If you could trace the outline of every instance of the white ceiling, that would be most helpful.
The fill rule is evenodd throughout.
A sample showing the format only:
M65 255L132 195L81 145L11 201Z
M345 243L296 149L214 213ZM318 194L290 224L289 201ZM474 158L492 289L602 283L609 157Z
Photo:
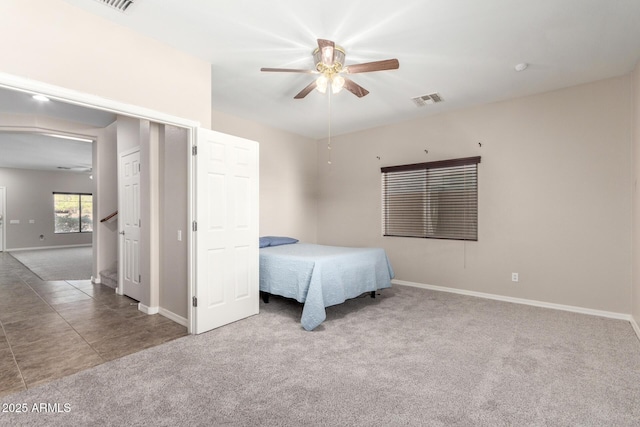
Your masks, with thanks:
M58 138L28 131L20 132L0 130L0 167L10 168L78 172L88 173L92 166L92 147L91 143ZM38 101L32 98L32 94L0 88L0 113L5 113L32 116L45 116L99 128L105 127L117 119L114 114L107 112L78 106L54 100L47 102Z
M92 165L92 143L62 139L45 135L21 132L0 132L0 167L10 168L90 173Z
M452 110L561 88L629 73L640 56L640 0L415 0L411 1L369 0L344 0L340 2L324 2L304 0L188 0L136 0L125 14L94 0L66 0L72 4L204 59L212 64L212 105L214 109L314 138L326 137L328 125L328 97L315 91L300 101L292 98L314 78L310 74L260 73L260 67L313 68L311 53L318 38L330 39L347 49L346 65L397 57L400 63L398 70L353 75L352 79L370 91L369 95L360 99L346 91L332 97L332 134L339 134ZM410 98L439 91L445 103L417 108ZM531 64L525 72L514 72L514 66L522 61Z
M116 120L116 115L108 112L84 107L54 100L47 102L43 102L33 99L32 94L6 89L0 87L0 113L5 113L27 115L40 115L54 118L77 123L93 127L100 128L105 127L112 123Z

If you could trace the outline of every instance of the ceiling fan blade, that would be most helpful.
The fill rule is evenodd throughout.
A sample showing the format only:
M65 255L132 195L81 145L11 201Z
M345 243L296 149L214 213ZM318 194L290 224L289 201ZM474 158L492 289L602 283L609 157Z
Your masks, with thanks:
M317 39L318 46L321 53L322 63L327 66L332 66L334 62L335 56L335 44L333 41L322 39Z
M335 43L333 41L325 39L317 39L318 45L320 49L321 49L328 46L335 47Z
M351 80L345 77L344 78L345 82L343 88L349 91L360 98L365 96L370 92L364 88Z
M260 71L265 72L280 72L301 73L317 73L317 71L304 69L296 69L276 68L261 68Z
M305 97L312 91L316 88L316 82L315 80L307 86L294 97L294 99L301 99Z
M399 61L396 59L389 59L385 60L377 61L366 63L350 65L345 68L345 72L350 74L368 72L388 70L397 69L399 68Z

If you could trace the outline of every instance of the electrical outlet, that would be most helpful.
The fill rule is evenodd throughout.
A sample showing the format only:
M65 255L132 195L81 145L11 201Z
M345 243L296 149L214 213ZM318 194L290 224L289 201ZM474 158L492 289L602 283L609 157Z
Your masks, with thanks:
M512 275L512 282L518 282L519 280L519 274L517 272L513 272Z

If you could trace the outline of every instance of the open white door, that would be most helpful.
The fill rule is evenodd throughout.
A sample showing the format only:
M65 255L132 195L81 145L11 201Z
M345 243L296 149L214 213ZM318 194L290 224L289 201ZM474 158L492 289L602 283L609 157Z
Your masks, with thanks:
M195 212L196 219L195 250L194 326L192 332L201 333L259 313L259 264L258 241L259 177L258 172L259 148L256 142L204 129L197 129L197 154L195 158L196 175L195 185L196 189Z
M140 302L143 295L140 267L140 152L138 147L120 154L118 190L119 194L119 220L120 244L119 293L126 295Z

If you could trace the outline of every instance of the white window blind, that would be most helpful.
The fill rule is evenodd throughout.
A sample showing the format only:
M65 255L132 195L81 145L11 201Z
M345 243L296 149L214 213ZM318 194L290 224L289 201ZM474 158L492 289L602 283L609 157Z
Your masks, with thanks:
M466 240L477 241L478 219L478 179L477 166L480 161L480 157L465 158L387 167L382 167L383 235L390 236Z

